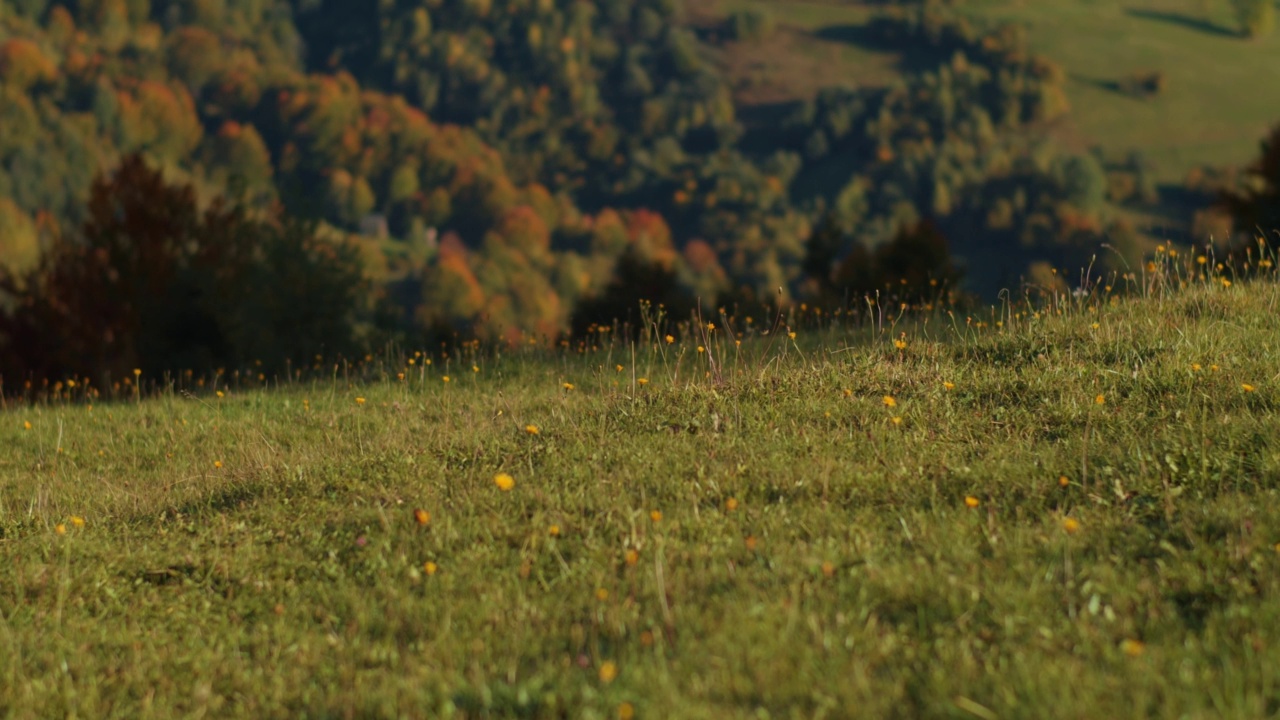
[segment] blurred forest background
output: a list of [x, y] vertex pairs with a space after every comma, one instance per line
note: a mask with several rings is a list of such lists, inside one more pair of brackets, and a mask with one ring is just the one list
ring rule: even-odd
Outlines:
[[0, 358], [8, 382], [86, 373], [102, 381], [145, 370], [307, 363], [314, 353], [351, 353], [393, 339], [412, 346], [448, 338], [551, 343], [616, 319], [635, 321], [642, 297], [665, 304], [671, 316], [732, 307], [747, 315], [791, 303], [860, 312], [868, 294], [899, 306], [993, 299], [1000, 290], [1067, 291], [1093, 279], [1140, 272], [1157, 247], [1236, 255], [1244, 268], [1253, 244], [1280, 223], [1280, 51], [1274, 0], [1056, 0], [292, 0], [0, 0]]

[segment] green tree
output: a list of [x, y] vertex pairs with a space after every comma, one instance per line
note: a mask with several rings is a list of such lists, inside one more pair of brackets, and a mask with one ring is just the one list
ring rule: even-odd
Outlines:
[[256, 199], [268, 198], [274, 195], [273, 168], [269, 151], [264, 141], [253, 125], [244, 125], [228, 120], [219, 130], [212, 145], [212, 154], [207, 163], [215, 169], [216, 177], [227, 187], [236, 191], [243, 190], [249, 198]]
[[1241, 242], [1245, 247], [1252, 247], [1254, 238], [1260, 233], [1271, 247], [1280, 249], [1280, 124], [1277, 124], [1262, 142], [1260, 156], [1248, 169], [1239, 187], [1224, 192], [1218, 202], [1231, 215], [1235, 229], [1246, 239]]
[[186, 85], [194, 94], [199, 95], [206, 84], [216, 76], [226, 63], [222, 42], [215, 33], [204, 28], [191, 26], [179, 28], [169, 36], [167, 54], [168, 70]]
[[[0, 266], [9, 272], [21, 275], [25, 273], [38, 262], [40, 253], [38, 232], [34, 223], [29, 216], [10, 199], [6, 197], [0, 197]], [[5, 299], [0, 295], [0, 302]]]
[[837, 217], [828, 211], [810, 233], [806, 245], [806, 254], [802, 264], [803, 272], [816, 283], [819, 296], [818, 303], [825, 305], [834, 305], [837, 301], [834, 274], [837, 259], [843, 250], [846, 243], [846, 235]]
[[1060, 174], [1066, 198], [1071, 204], [1088, 214], [1095, 214], [1102, 209], [1105, 203], [1107, 188], [1107, 181], [1105, 169], [1096, 157], [1090, 154], [1072, 155], [1060, 165]]
[[393, 203], [409, 199], [419, 192], [420, 186], [418, 168], [414, 165], [407, 162], [398, 166], [391, 176], [389, 188], [389, 198]]
[[1274, 0], [1231, 0], [1239, 24], [1241, 34], [1247, 38], [1254, 39], [1266, 36], [1273, 31], [1275, 24], [1275, 17], [1276, 13]]

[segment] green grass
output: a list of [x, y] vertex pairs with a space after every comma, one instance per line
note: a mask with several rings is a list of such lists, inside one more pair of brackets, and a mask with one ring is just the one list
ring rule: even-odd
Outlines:
[[[1224, 0], [1137, 0], [1121, 3], [1104, 0], [966, 0], [960, 5], [979, 20], [1024, 22], [1030, 29], [1032, 49], [1061, 64], [1068, 71], [1072, 115], [1054, 133], [1066, 144], [1082, 150], [1097, 145], [1114, 154], [1139, 149], [1149, 156], [1161, 181], [1180, 183], [1188, 170], [1199, 165], [1247, 164], [1257, 156], [1259, 141], [1279, 119], [1272, 94], [1262, 89], [1280, 87], [1280, 32], [1253, 42], [1238, 37], [1229, 3]], [[769, 101], [784, 99], [779, 93], [790, 87], [793, 99], [803, 99], [823, 86], [843, 86], [851, 82], [876, 84], [891, 79], [896, 55], [809, 36], [760, 53], [749, 48], [742, 52], [750, 60], [731, 63], [731, 72], [751, 72], [772, 90]], [[719, 12], [752, 7], [769, 11], [783, 28], [807, 34], [865, 24], [875, 11], [871, 5], [850, 0], [719, 0]], [[1131, 73], [1161, 69], [1168, 78], [1168, 89], [1160, 96], [1142, 101], [1106, 87]], [[821, 66], [794, 60], [788, 52], [821, 59]], [[743, 99], [752, 100], [749, 88]]]
[[[720, 327], [709, 344], [720, 381], [691, 341], [576, 353], [489, 355], [448, 368], [392, 365], [387, 378], [358, 383], [336, 378], [216, 396], [171, 394], [139, 402], [12, 405], [0, 418], [0, 717], [624, 717], [658, 718], [805, 717], [1266, 717], [1280, 710], [1280, 285], [1263, 281], [1041, 312], [934, 319], [887, 328], [800, 332], [794, 343], [748, 338], [738, 349]], [[509, 493], [494, 485], [497, 472], [515, 477]]]
[[[969, 0], [969, 6], [977, 17], [1028, 23], [1034, 49], [1064, 66], [1071, 79], [1067, 90], [1072, 103], [1072, 129], [1083, 142], [1100, 144], [1109, 151], [1142, 150], [1151, 158], [1163, 179], [1178, 183], [1190, 168], [1199, 165], [1246, 164], [1257, 156], [1259, 141], [1280, 118], [1275, 105], [1261, 88], [1280, 87], [1280, 33], [1253, 42], [1240, 37], [1228, 2], [1221, 0], [1142, 0], [1120, 3], [1098, 0], [1061, 0], [1057, 2], [1033, 2], [1029, 0]], [[1168, 90], [1156, 99], [1138, 100], [1098, 85], [1123, 79], [1130, 72], [1162, 70], [1168, 78]]]

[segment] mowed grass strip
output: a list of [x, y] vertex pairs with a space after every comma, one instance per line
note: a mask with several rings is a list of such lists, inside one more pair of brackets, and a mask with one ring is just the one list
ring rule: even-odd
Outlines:
[[1236, 283], [1063, 313], [1019, 314], [990, 322], [945, 317], [879, 334], [830, 332], [736, 347], [723, 328], [670, 344], [537, 359], [490, 357], [471, 367], [423, 370], [360, 386], [334, 381], [206, 398], [166, 397], [134, 403], [24, 407], [0, 413], [0, 712], [5, 717], [858, 717], [1264, 717], [1280, 705], [1280, 286]]

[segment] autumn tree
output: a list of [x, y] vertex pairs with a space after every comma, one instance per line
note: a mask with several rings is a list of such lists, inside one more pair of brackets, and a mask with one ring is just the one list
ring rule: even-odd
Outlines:
[[671, 265], [648, 257], [640, 247], [631, 244], [617, 259], [611, 280], [601, 291], [589, 294], [580, 301], [572, 316], [571, 325], [573, 335], [581, 337], [587, 335], [592, 326], [611, 326], [615, 321], [625, 323], [635, 338], [640, 331], [640, 310], [642, 301], [662, 307], [666, 316], [677, 322], [689, 319], [695, 306], [694, 299], [681, 284], [676, 269]]
[[0, 44], [0, 82], [23, 92], [29, 91], [32, 87], [40, 84], [53, 82], [57, 74], [57, 67], [54, 61], [44, 53], [36, 43], [24, 38], [11, 38]]
[[1231, 215], [1235, 230], [1244, 238], [1234, 248], [1238, 250], [1254, 247], [1254, 237], [1262, 237], [1271, 248], [1280, 248], [1280, 124], [1277, 124], [1261, 143], [1260, 157], [1250, 165], [1237, 188], [1230, 189], [1221, 194], [1218, 204]]
[[871, 248], [850, 238], [829, 218], [816, 227], [809, 240], [809, 253], [805, 262], [806, 273], [816, 280], [818, 294], [814, 301], [825, 306], [857, 306], [863, 298], [877, 295], [901, 303], [924, 304], [948, 298], [958, 289], [962, 274], [952, 257], [948, 240], [933, 220], [928, 219], [902, 227], [890, 240]]
[[275, 214], [259, 215], [217, 199], [202, 213], [191, 185], [170, 184], [138, 155], [131, 155], [111, 174], [93, 182], [86, 221], [78, 236], [58, 239], [31, 272], [0, 271], [0, 291], [14, 300], [0, 316], [0, 374], [9, 382], [83, 374], [101, 385], [130, 376], [136, 367], [154, 378], [167, 371], [241, 365], [255, 360], [278, 370], [288, 361], [304, 361], [317, 352], [340, 353], [354, 348], [360, 304], [368, 292], [351, 248], [320, 239], [313, 227]]

